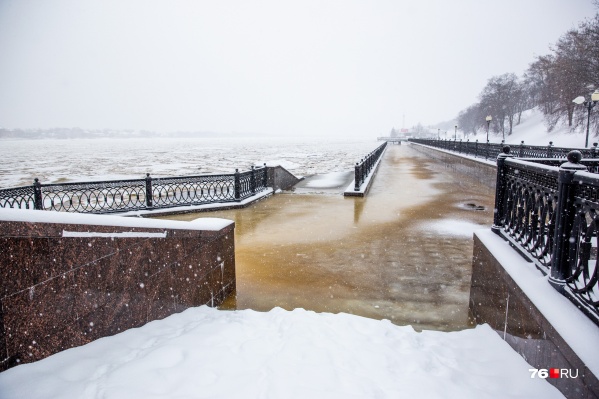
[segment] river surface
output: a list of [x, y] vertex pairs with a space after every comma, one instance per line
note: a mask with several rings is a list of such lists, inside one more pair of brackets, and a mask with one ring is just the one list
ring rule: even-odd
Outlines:
[[197, 214], [170, 216], [182, 220], [191, 220], [200, 217], [220, 217], [234, 220], [236, 224], [236, 292], [220, 307], [224, 309], [250, 309], [266, 311], [278, 306], [286, 309], [303, 308], [320, 312], [345, 312], [377, 319], [388, 319], [399, 325], [412, 325], [415, 329], [458, 330], [469, 326], [468, 309], [472, 254], [472, 232], [480, 228], [489, 228], [492, 222], [494, 194], [493, 188], [494, 176], [481, 176], [475, 172], [463, 173], [464, 168], [452, 167], [417, 150], [416, 145], [388, 146], [369, 193], [366, 198], [344, 197], [339, 192], [307, 193], [303, 190], [278, 194], [243, 209]]

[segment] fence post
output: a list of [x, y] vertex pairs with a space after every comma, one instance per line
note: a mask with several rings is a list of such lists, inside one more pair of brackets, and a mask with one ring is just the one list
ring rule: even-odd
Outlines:
[[356, 163], [355, 168], [355, 184], [354, 191], [359, 191], [360, 185], [360, 168], [359, 163]]
[[584, 171], [588, 169], [585, 166], [580, 164], [582, 157], [581, 151], [574, 150], [569, 152], [567, 157], [568, 161], [561, 165], [559, 172], [557, 191], [557, 200], [555, 212], [555, 225], [549, 282], [558, 291], [563, 292], [565, 281], [571, 275], [569, 254], [571, 245], [578, 245], [574, 242], [570, 243], [570, 237], [575, 217], [574, 196], [576, 183], [573, 183], [573, 179], [577, 171]]
[[40, 183], [38, 178], [36, 178], [35, 177], [33, 186], [34, 192], [34, 209], [37, 210], [42, 210], [44, 209], [43, 205], [43, 201], [41, 187], [41, 183]]
[[548, 146], [547, 149], [547, 158], [552, 158], [553, 154], [553, 143], [554, 142], [550, 141]]
[[256, 190], [256, 183], [255, 174], [255, 170], [254, 166], [251, 166], [251, 171], [250, 182], [251, 190], [252, 194], [254, 194]]
[[595, 142], [594, 141], [593, 146], [591, 149], [591, 153], [593, 158], [595, 158], [597, 155], [597, 147], [599, 143]]
[[494, 213], [494, 218], [492, 227], [492, 231], [497, 234], [499, 234], [505, 218], [505, 209], [507, 185], [506, 178], [507, 168], [505, 164], [506, 159], [514, 156], [509, 153], [511, 148], [507, 145], [503, 147], [502, 152], [497, 157], [497, 164], [496, 187]]
[[485, 160], [488, 160], [489, 152], [490, 143], [488, 139], [486, 143]]
[[476, 139], [475, 146], [475, 158], [478, 157], [478, 139]]
[[152, 178], [150, 177], [150, 173], [147, 173], [147, 175], [145, 179], [145, 188], [146, 204], [146, 208], [148, 209], [152, 209], [153, 207], [153, 201]]
[[238, 169], [235, 169], [234, 180], [234, 196], [235, 200], [240, 200], [241, 196], [241, 190], [240, 175]]
[[264, 188], [268, 187], [268, 171], [266, 163], [264, 163], [263, 183], [262, 183]]
[[519, 147], [519, 157], [521, 158], [523, 157], [523, 153], [524, 141], [522, 140]]

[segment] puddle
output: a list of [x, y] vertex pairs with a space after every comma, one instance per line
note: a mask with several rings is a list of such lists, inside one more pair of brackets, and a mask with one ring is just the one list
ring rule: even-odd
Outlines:
[[[399, 325], [411, 324], [417, 329], [455, 330], [468, 327], [468, 308], [472, 255], [472, 232], [475, 227], [491, 226], [494, 192], [471, 177], [452, 171], [408, 146], [389, 146], [368, 196], [364, 198], [345, 197], [341, 195], [279, 194], [244, 209], [209, 213], [209, 217], [220, 217], [236, 220], [236, 294], [228, 298], [222, 309], [251, 309], [266, 311], [278, 306], [286, 309], [303, 308], [320, 312], [345, 312], [378, 319], [388, 319]], [[465, 212], [454, 204], [472, 202], [487, 208], [478, 212]], [[208, 214], [172, 216], [188, 221]], [[445, 234], [446, 229], [461, 234]]]
[[457, 206], [463, 209], [477, 211], [482, 211], [486, 209], [485, 206], [479, 205], [475, 203], [470, 202], [466, 203], [462, 203]]

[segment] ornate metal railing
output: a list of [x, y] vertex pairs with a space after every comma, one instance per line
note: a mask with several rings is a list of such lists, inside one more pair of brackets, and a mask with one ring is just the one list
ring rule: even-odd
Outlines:
[[[478, 140], [472, 142], [468, 140], [445, 140], [423, 139], [409, 139], [410, 142], [426, 145], [434, 147], [487, 159], [495, 159], [501, 152], [505, 144], [489, 143], [479, 143]], [[549, 146], [537, 146], [525, 145], [523, 141], [519, 144], [515, 145], [509, 145], [512, 149], [512, 155], [521, 158], [560, 158], [565, 159], [568, 153], [573, 150], [572, 148], [554, 147], [553, 142], [549, 142]], [[588, 149], [579, 149], [584, 158], [595, 158], [599, 157], [598, 143], [593, 143], [593, 147]]]
[[360, 191], [360, 187], [364, 182], [372, 169], [383, 153], [387, 145], [387, 142], [385, 142], [367, 155], [360, 162], [356, 163], [355, 168], [355, 184], [354, 191]]
[[[35, 189], [33, 184], [32, 186], [20, 187], [0, 190], [0, 208], [10, 208], [33, 209], [35, 208]], [[36, 184], [38, 179], [35, 179]]]
[[599, 228], [599, 175], [588, 170], [597, 171], [599, 160], [584, 160], [580, 151], [575, 150], [568, 153], [567, 162], [557, 160], [515, 159], [510, 153], [510, 147], [506, 146], [497, 159], [497, 177], [493, 231], [507, 239], [516, 249], [533, 262], [539, 270], [550, 276], [549, 281], [555, 288], [567, 297], [599, 326], [599, 260], [597, 254], [597, 239]]
[[180, 206], [241, 201], [267, 188], [267, 167], [264, 167], [243, 172], [237, 171], [233, 174], [190, 176], [163, 178], [153, 178], [148, 174], [145, 179], [54, 184], [41, 184], [37, 178], [32, 186], [13, 188], [0, 190], [0, 207], [86, 213], [108, 213], [165, 208]]

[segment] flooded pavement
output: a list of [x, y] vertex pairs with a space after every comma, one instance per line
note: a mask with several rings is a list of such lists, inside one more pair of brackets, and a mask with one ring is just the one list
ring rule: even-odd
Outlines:
[[415, 329], [456, 330], [468, 327], [468, 307], [472, 252], [472, 231], [481, 228], [488, 227], [492, 224], [494, 192], [491, 187], [495, 176], [482, 177], [451, 168], [408, 145], [389, 146], [367, 197], [343, 197], [340, 192], [326, 191], [320, 194], [282, 193], [243, 209], [217, 212], [171, 216], [180, 220], [190, 220], [205, 216], [233, 219], [236, 224], [236, 295], [229, 297], [221, 309], [252, 309], [266, 311], [278, 306], [286, 309], [303, 308], [320, 312], [345, 312], [378, 319], [388, 319], [399, 325], [413, 325]]

